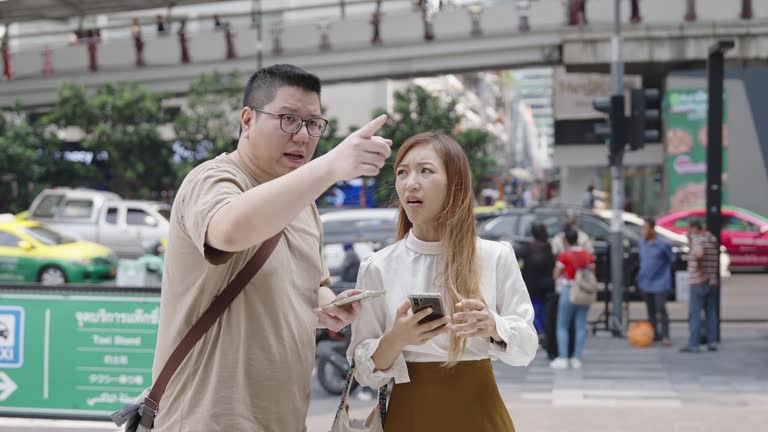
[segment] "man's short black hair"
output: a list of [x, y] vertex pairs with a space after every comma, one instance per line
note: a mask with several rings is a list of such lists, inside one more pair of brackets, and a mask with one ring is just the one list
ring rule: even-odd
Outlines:
[[652, 217], [646, 217], [644, 220], [650, 229], [654, 229], [656, 225], [656, 222], [654, 218]]
[[693, 228], [699, 230], [703, 229], [703, 225], [701, 220], [698, 218], [693, 218], [689, 220], [688, 224], [690, 228]]
[[549, 238], [546, 226], [540, 223], [534, 223], [531, 228], [531, 232], [533, 239], [542, 242], [547, 242]]
[[570, 228], [565, 230], [565, 239], [570, 246], [576, 246], [578, 243], [578, 232], [575, 230]]
[[287, 86], [292, 87], [296, 87], [307, 91], [317, 93], [320, 97], [321, 89], [321, 83], [318, 77], [298, 67], [288, 64], [277, 64], [260, 69], [251, 75], [245, 87], [243, 99], [243, 107], [262, 108], [273, 100], [279, 88]]

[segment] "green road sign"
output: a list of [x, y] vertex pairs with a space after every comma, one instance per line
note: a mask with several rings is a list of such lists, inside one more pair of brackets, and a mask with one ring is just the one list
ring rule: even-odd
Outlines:
[[142, 390], [151, 385], [151, 373], [160, 309], [159, 289], [155, 292], [132, 293], [119, 290], [104, 291], [24, 290], [3, 289], [0, 293], [0, 414], [94, 418], [104, 418], [134, 399]]

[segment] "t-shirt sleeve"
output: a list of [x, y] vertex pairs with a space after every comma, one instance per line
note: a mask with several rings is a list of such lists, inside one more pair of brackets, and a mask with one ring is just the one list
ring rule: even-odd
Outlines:
[[557, 258], [556, 261], [556, 266], [560, 268], [565, 267], [567, 263], [567, 255], [564, 253], [560, 253]]
[[676, 257], [671, 244], [669, 243], [665, 243], [665, 253], [667, 260], [669, 264], [673, 264], [676, 260]]
[[331, 277], [329, 269], [324, 259], [323, 249], [324, 245], [324, 233], [322, 223], [320, 218], [319, 213], [314, 203], [312, 206], [313, 210], [313, 214], [319, 230], [320, 234], [320, 248], [319, 253], [322, 270], [322, 274], [320, 282], [320, 286], [331, 287]]
[[190, 238], [198, 250], [210, 264], [218, 265], [226, 263], [235, 253], [219, 250], [205, 243], [208, 227], [213, 216], [222, 208], [248, 189], [244, 179], [235, 168], [222, 163], [214, 162], [191, 174], [193, 178], [188, 178], [186, 186], [180, 195], [179, 222], [182, 229]]

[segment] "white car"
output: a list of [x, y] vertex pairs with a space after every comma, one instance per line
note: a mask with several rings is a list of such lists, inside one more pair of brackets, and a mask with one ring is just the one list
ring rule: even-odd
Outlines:
[[342, 271], [346, 253], [344, 245], [351, 245], [359, 258], [363, 259], [374, 251], [394, 242], [396, 234], [398, 210], [393, 208], [375, 208], [373, 209], [353, 209], [324, 212], [319, 216], [323, 225], [324, 237], [323, 253], [325, 261], [333, 278], [338, 278]]

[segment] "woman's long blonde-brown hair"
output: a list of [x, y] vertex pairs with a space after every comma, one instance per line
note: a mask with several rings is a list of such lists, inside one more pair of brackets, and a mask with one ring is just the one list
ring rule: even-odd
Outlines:
[[[483, 301], [480, 285], [476, 248], [476, 224], [473, 211], [474, 199], [469, 161], [460, 145], [450, 136], [433, 132], [426, 132], [411, 137], [399, 148], [394, 167], [396, 169], [410, 150], [421, 145], [432, 145], [445, 167], [447, 180], [447, 189], [444, 206], [436, 221], [443, 249], [443, 274], [435, 283], [442, 288], [447, 299], [447, 312], [452, 315], [456, 304], [463, 299], [477, 299]], [[451, 333], [449, 359], [444, 365], [451, 366], [457, 363], [466, 349], [466, 339], [461, 340]], [[401, 240], [407, 235], [413, 226], [401, 204], [400, 204], [397, 239]]]

